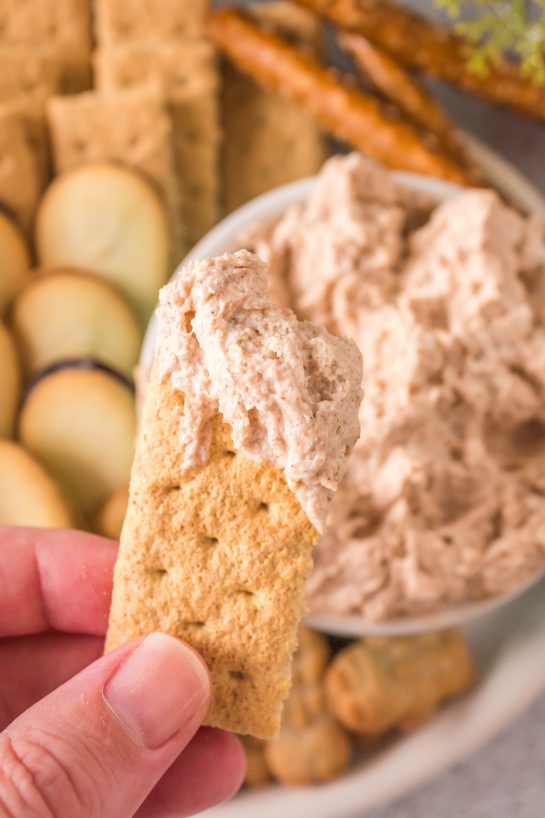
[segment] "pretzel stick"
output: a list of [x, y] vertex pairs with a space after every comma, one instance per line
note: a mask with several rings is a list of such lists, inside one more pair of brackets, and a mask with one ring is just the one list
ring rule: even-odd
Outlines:
[[342, 83], [334, 74], [312, 58], [293, 49], [277, 36], [256, 26], [246, 15], [231, 9], [223, 9], [209, 16], [208, 31], [211, 39], [237, 66], [263, 85], [296, 102], [312, 114], [325, 129], [389, 167], [417, 172], [464, 184], [470, 184], [469, 176], [452, 159], [430, 149], [422, 142], [414, 129], [406, 123], [390, 121], [384, 115], [376, 99]]
[[458, 136], [455, 126], [446, 113], [405, 67], [388, 53], [363, 36], [355, 33], [341, 33], [340, 41], [344, 48], [351, 53], [359, 69], [366, 74], [378, 90], [396, 104], [401, 111], [436, 139], [438, 143], [460, 166], [464, 167], [474, 184], [485, 185], [486, 179], [482, 171], [469, 156]]
[[545, 86], [533, 83], [520, 75], [518, 64], [507, 60], [498, 60], [486, 75], [479, 74], [468, 69], [468, 60], [471, 54], [471, 46], [447, 29], [408, 9], [396, 5], [388, 0], [294, 0], [299, 4], [325, 16], [341, 28], [364, 35], [408, 66], [421, 70], [484, 98], [513, 108], [529, 115], [540, 118], [545, 118]]
[[340, 36], [340, 43], [353, 57], [357, 65], [364, 74], [368, 76], [377, 89], [394, 102], [410, 117], [432, 133], [451, 150], [458, 155], [462, 155], [462, 150], [457, 140], [453, 125], [447, 115], [409, 72], [396, 59], [361, 35], [346, 32]]

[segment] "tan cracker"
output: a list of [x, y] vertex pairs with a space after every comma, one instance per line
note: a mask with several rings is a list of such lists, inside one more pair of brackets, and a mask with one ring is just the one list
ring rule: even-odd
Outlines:
[[212, 673], [213, 697], [206, 724], [262, 738], [272, 737], [279, 731], [282, 703], [289, 691], [291, 657], [295, 647], [297, 623], [304, 610], [303, 590], [311, 565], [311, 548], [317, 534], [288, 486], [282, 470], [248, 460], [232, 448], [229, 428], [216, 416], [210, 455], [207, 464], [183, 471], [181, 450], [176, 444], [184, 397], [152, 373], [131, 480], [129, 507], [122, 532], [107, 642], [109, 650], [132, 638], [158, 629], [186, 640], [203, 655]]

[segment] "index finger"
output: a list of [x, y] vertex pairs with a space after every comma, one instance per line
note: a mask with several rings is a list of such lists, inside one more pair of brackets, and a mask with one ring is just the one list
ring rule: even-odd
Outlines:
[[105, 634], [111, 597], [113, 568], [117, 551], [117, 544], [107, 539], [83, 532], [55, 529], [0, 527], [0, 637], [34, 634], [50, 630], [97, 635]]

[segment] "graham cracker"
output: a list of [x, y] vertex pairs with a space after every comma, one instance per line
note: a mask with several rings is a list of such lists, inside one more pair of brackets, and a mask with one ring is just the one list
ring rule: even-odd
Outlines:
[[113, 92], [129, 88], [148, 86], [161, 89], [168, 98], [171, 93], [185, 92], [195, 87], [199, 87], [205, 84], [214, 85], [217, 81], [217, 70], [215, 62], [215, 50], [211, 44], [203, 40], [186, 41], [172, 40], [161, 42], [150, 40], [142, 40], [123, 43], [110, 47], [96, 49], [94, 57], [95, 79], [97, 88], [104, 92]]
[[154, 40], [162, 42], [174, 39], [190, 39], [203, 37], [205, 18], [211, 4], [208, 0], [141, 0], [95, 0], [95, 25], [96, 39], [100, 47], [110, 46], [135, 40]]
[[90, 5], [88, 0], [0, 0], [0, 28], [3, 45], [25, 46], [31, 48], [43, 48], [44, 44], [55, 53], [61, 65], [61, 75], [63, 90], [67, 92], [76, 92], [90, 87], [91, 81], [91, 36]]
[[14, 110], [3, 110], [0, 106], [0, 204], [10, 212], [27, 233], [31, 230], [42, 187], [37, 159], [29, 138], [28, 128], [23, 118]]
[[41, 185], [45, 187], [50, 177], [49, 145], [45, 115], [46, 101], [50, 96], [59, 92], [62, 84], [62, 66], [57, 56], [49, 49], [37, 49], [26, 46], [2, 46], [0, 48], [0, 109], [6, 112], [17, 114], [23, 118], [28, 135], [31, 147], [35, 153], [38, 164]]
[[45, 113], [45, 101], [39, 102], [34, 98], [28, 95], [18, 95], [5, 102], [0, 102], [0, 112], [7, 116], [14, 116], [20, 120], [23, 126], [28, 146], [34, 155], [40, 189], [45, 188], [51, 176], [51, 168], [49, 142]]
[[220, 189], [219, 166], [220, 134], [216, 85], [204, 85], [194, 87], [184, 92], [173, 93], [170, 102], [174, 139], [174, 151], [176, 174], [180, 198], [181, 217], [186, 228], [186, 236], [189, 250], [200, 238], [214, 226], [220, 217]]
[[174, 177], [174, 167], [171, 124], [164, 102], [157, 93], [145, 88], [105, 95], [91, 92], [72, 96], [53, 97], [48, 101], [47, 110], [56, 173], [62, 173], [87, 162], [99, 160], [117, 161], [136, 169], [155, 185], [165, 201], [169, 214], [175, 255], [179, 256], [180, 233], [179, 205]]
[[172, 119], [175, 171], [186, 250], [190, 249], [219, 219], [219, 155], [220, 132], [218, 120], [218, 75], [213, 47], [203, 41], [171, 41], [166, 43], [138, 42], [99, 50], [95, 56], [95, 70], [98, 86], [105, 94], [129, 87], [147, 87], [159, 89], [165, 95]]
[[61, 85], [61, 62], [52, 50], [42, 50], [21, 46], [0, 45], [0, 103], [10, 101], [13, 97], [24, 96], [36, 101], [38, 105], [43, 106], [47, 97], [59, 92]]
[[129, 507], [123, 528], [115, 576], [107, 644], [108, 651], [136, 636], [159, 630], [186, 640], [202, 654], [210, 669], [214, 692], [205, 724], [263, 738], [274, 737], [280, 726], [282, 701], [288, 696], [297, 624], [304, 608], [303, 591], [311, 565], [311, 548], [317, 533], [288, 486], [282, 469], [251, 461], [233, 449], [229, 428], [218, 414], [213, 422], [212, 444], [208, 461], [203, 465], [183, 471], [181, 446], [177, 446], [179, 419], [184, 410], [183, 394], [172, 389], [168, 380], [160, 380], [153, 370], [147, 395], [131, 480]]
[[[326, 159], [327, 149], [325, 138], [311, 117], [295, 105], [262, 88], [253, 80], [226, 63], [223, 68], [222, 122], [224, 133], [223, 162], [224, 209], [229, 212], [263, 192], [284, 183], [316, 173]], [[251, 10], [263, 25], [273, 28], [302, 49], [315, 54], [321, 50], [322, 38], [317, 17], [285, 1], [262, 5], [252, 5]]]

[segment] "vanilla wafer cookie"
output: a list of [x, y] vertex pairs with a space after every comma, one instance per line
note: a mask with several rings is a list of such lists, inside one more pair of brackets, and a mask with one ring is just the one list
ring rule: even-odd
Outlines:
[[[251, 78], [244, 75], [227, 62], [223, 69], [222, 122], [224, 131], [223, 172], [225, 209], [229, 212], [263, 192], [284, 183], [317, 173], [326, 158], [326, 140], [312, 117], [295, 105], [281, 98], [275, 93], [262, 88]], [[318, 19], [312, 14], [287, 2], [275, 2], [265, 5], [252, 4], [251, 10], [262, 24], [277, 31], [301, 48], [315, 55], [320, 51], [322, 41]]]
[[361, 356], [353, 343], [333, 336], [274, 306], [266, 292], [266, 268], [252, 253], [244, 252], [189, 264], [178, 280], [163, 289], [159, 306], [156, 356], [145, 403], [115, 577], [107, 645], [109, 650], [129, 639], [158, 629], [184, 639], [202, 653], [211, 671], [214, 692], [206, 723], [263, 739], [275, 735], [280, 724], [282, 702], [288, 694], [297, 623], [304, 610], [303, 590], [311, 565], [311, 547], [323, 525], [327, 507], [359, 431], [357, 412], [360, 400]]

